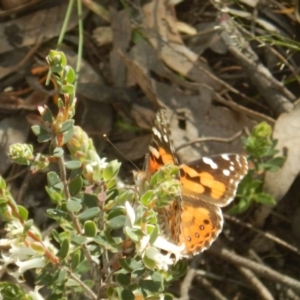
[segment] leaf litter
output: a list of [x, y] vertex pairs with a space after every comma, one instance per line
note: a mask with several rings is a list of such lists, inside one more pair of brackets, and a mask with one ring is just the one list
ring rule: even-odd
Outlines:
[[[284, 37], [292, 32], [298, 42], [296, 16], [286, 13], [280, 2], [272, 1], [272, 5], [259, 6], [258, 1], [241, 1], [230, 6], [229, 12], [237, 18], [233, 21], [215, 1], [204, 3], [187, 0], [175, 6], [164, 0], [152, 0], [138, 7], [132, 5], [133, 16], [129, 11], [116, 6], [107, 10], [109, 17], [101, 11], [84, 9], [84, 20], [87, 34], [78, 90], [78, 107], [76, 119], [92, 137], [99, 151], [111, 159], [117, 158], [125, 161], [121, 180], [129, 182], [131, 166], [127, 159], [134, 160], [142, 167], [143, 158], [148, 149], [151, 127], [157, 108], [162, 105], [166, 107], [170, 121], [173, 140], [183, 162], [218, 153], [243, 151], [240, 135], [232, 141], [231, 137], [240, 133], [245, 137], [258, 120], [265, 120], [274, 126], [274, 138], [278, 139], [277, 147], [287, 158], [283, 167], [278, 173], [268, 173], [265, 178], [264, 189], [276, 198], [276, 205], [255, 207], [241, 217], [243, 221], [255, 224], [292, 244], [294, 236], [298, 238], [299, 209], [297, 179], [299, 172], [298, 130], [299, 114], [294, 102], [299, 95], [298, 81], [286, 80], [287, 84], [282, 83], [286, 78], [291, 79], [295, 72], [300, 55], [293, 50], [289, 57], [285, 57], [285, 47], [278, 44]], [[1, 108], [1, 174], [13, 177], [17, 174], [6, 157], [7, 147], [12, 143], [30, 141], [29, 126], [39, 122], [38, 116], [31, 115], [36, 106], [48, 102], [55, 101], [55, 87], [50, 91], [40, 89], [43, 85], [42, 74], [33, 79], [30, 70], [33, 66], [45, 66], [44, 58], [49, 49], [54, 48], [64, 19], [66, 4], [62, 3], [58, 6], [30, 9], [25, 14], [0, 24], [3, 42], [0, 50]], [[193, 260], [204, 281], [194, 275], [192, 280], [183, 280], [181, 290], [175, 284], [169, 289], [180, 298], [199, 299], [213, 299], [214, 288], [229, 299], [271, 298], [254, 291], [257, 286], [245, 276], [241, 277], [238, 263], [233, 265], [223, 257], [217, 259], [213, 251], [209, 250]], [[221, 241], [249, 262], [247, 267], [251, 270], [251, 260], [261, 261], [272, 270], [299, 279], [299, 271], [290, 266], [299, 265], [299, 256], [289, 254], [284, 247], [272, 242], [265, 243], [261, 236], [250, 230], [227, 222]], [[34, 210], [50, 204], [42, 201], [45, 197], [40, 179], [34, 183], [36, 174], [25, 183], [26, 177], [21, 174], [17, 180], [24, 183], [22, 204]], [[77, 36], [76, 28], [77, 16], [73, 12], [63, 48], [67, 51], [68, 60], [75, 68]], [[258, 19], [264, 18], [278, 34], [274, 38], [278, 43], [268, 44], [263, 38], [271, 27], [261, 22], [251, 23], [250, 19], [238, 11], [247, 11], [250, 15], [253, 7], [259, 10]], [[280, 289], [272, 276], [260, 278], [271, 293], [273, 298], [292, 299], [289, 295], [298, 295], [295, 291], [288, 294], [284, 288]], [[111, 147], [102, 136], [105, 132], [118, 150]], [[277, 68], [284, 59], [288, 60], [289, 67]], [[9, 94], [10, 90], [22, 92], [16, 95]], [[252, 269], [254, 275], [260, 277], [259, 271]], [[15, 195], [19, 191], [13, 183]], [[285, 32], [281, 37], [282, 28], [287, 28]], [[238, 34], [233, 34], [232, 25]], [[228, 140], [220, 143], [218, 139]]]

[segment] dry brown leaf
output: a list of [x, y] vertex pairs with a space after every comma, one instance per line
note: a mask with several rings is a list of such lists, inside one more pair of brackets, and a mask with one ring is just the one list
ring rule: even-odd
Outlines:
[[110, 68], [112, 76], [113, 81], [115, 86], [124, 87], [126, 84], [126, 69], [119, 54], [119, 51], [126, 52], [129, 47], [132, 38], [131, 25], [129, 17], [127, 11], [123, 10], [124, 11], [117, 11], [111, 8], [111, 18], [113, 34], [113, 48], [110, 54], [109, 60], [110, 64]]
[[101, 27], [97, 27], [93, 32], [92, 35], [95, 41], [99, 47], [106, 45], [111, 44], [113, 40], [113, 32], [111, 27], [105, 26], [99, 26]]
[[[224, 107], [207, 106], [206, 108], [198, 103], [194, 103], [194, 105], [187, 105], [185, 109], [178, 111], [177, 115], [172, 112], [168, 111], [168, 115], [170, 118], [170, 122], [172, 137], [174, 141], [175, 148], [200, 139], [208, 137], [214, 139], [222, 138], [225, 139], [229, 138], [245, 127], [252, 127], [253, 125], [249, 119], [241, 115], [237, 117], [232, 111]], [[199, 142], [183, 148], [177, 152], [182, 162], [186, 162], [198, 159], [202, 156], [209, 156], [224, 153], [241, 153], [243, 149], [240, 136], [232, 141], [228, 142], [211, 141], [205, 142]], [[179, 123], [179, 114], [185, 123], [185, 128], [180, 128]]]
[[135, 61], [126, 57], [123, 53], [119, 52], [123, 62], [127, 68], [128, 72], [133, 79], [138, 83], [140, 87], [148, 98], [153, 104], [156, 107], [158, 107], [158, 103], [160, 102], [157, 96], [156, 92], [154, 88], [154, 81], [149, 77], [147, 73], [141, 65]]
[[[25, 16], [7, 21], [0, 24], [0, 39], [1, 41], [0, 54], [11, 50], [15, 51], [16, 48], [33, 45], [39, 42], [48, 40], [59, 35], [65, 18], [66, 10], [68, 5], [68, 1], [62, 1], [61, 4], [55, 7], [37, 11]], [[71, 29], [77, 24], [78, 20], [77, 10], [73, 10], [68, 25], [67, 30]], [[83, 18], [87, 13], [87, 9], [83, 8]]]
[[131, 109], [130, 113], [132, 117], [135, 122], [140, 128], [147, 129], [150, 131], [153, 125], [154, 120], [156, 113], [152, 110], [148, 108], [141, 106], [137, 104], [133, 104]]
[[144, 33], [153, 47], [158, 51], [158, 54], [161, 59], [168, 67], [194, 81], [211, 86], [213, 89], [217, 89], [219, 85], [213, 76], [209, 76], [210, 72], [209, 71], [208, 65], [200, 61], [198, 55], [185, 46], [177, 29], [176, 20], [172, 6], [167, 4], [168, 0], [154, 0], [144, 5], [142, 9], [144, 17], [143, 21], [144, 27]]
[[277, 149], [282, 153], [286, 148], [287, 152], [287, 157], [285, 162], [282, 168], [276, 173], [272, 172], [267, 172], [265, 178], [264, 187], [264, 191], [270, 194], [274, 197], [277, 202], [281, 200], [282, 198], [287, 192], [295, 179], [298, 175], [300, 171], [300, 108], [296, 107], [292, 112], [283, 114], [279, 117], [275, 125], [273, 134], [273, 138], [278, 140]]
[[[117, 149], [122, 153], [122, 158], [123, 160], [125, 156], [127, 160], [135, 161], [133, 160], [135, 160], [143, 158], [147, 152], [149, 147], [149, 145], [151, 138], [151, 134], [146, 134], [148, 135], [139, 136], [135, 138], [132, 138], [125, 142], [121, 142], [117, 143], [114, 144]], [[120, 156], [120, 155], [116, 153], [116, 156]]]
[[2, 6], [4, 10], [8, 10], [18, 7], [18, 6], [22, 6], [28, 2], [31, 2], [28, 0], [2, 0], [1, 3]]

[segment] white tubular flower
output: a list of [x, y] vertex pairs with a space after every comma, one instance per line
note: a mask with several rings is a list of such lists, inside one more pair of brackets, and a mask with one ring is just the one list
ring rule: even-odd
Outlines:
[[170, 254], [174, 254], [175, 258], [175, 262], [177, 262], [180, 258], [184, 257], [182, 254], [183, 250], [185, 249], [185, 245], [183, 244], [180, 246], [178, 246], [168, 241], [162, 237], [160, 236], [159, 235], [153, 244], [153, 245], [158, 248], [166, 251]]
[[22, 261], [27, 259], [35, 255], [36, 253], [35, 251], [28, 247], [17, 246], [13, 243], [12, 242], [11, 247], [9, 250], [9, 254], [10, 253], [12, 258], [18, 258], [18, 260]]
[[145, 252], [145, 256], [154, 261], [155, 261], [157, 268], [164, 271], [168, 271], [170, 265], [173, 265], [174, 262], [173, 261], [170, 257], [170, 253], [166, 255], [163, 255], [157, 248], [153, 247], [149, 247]]
[[108, 164], [106, 160], [108, 159], [105, 157], [103, 158], [101, 158], [99, 162], [99, 167], [102, 169], [106, 168]]
[[[17, 240], [13, 240], [6, 239], [5, 242], [9, 241], [10, 243], [9, 242], [10, 249], [6, 252], [2, 252], [1, 254], [2, 258], [0, 259], [3, 263], [3, 268], [9, 264], [11, 263], [15, 263], [16, 261], [20, 261], [27, 260], [34, 256], [36, 252], [30, 248], [28, 247], [21, 246], [21, 243], [19, 247], [18, 244], [19, 244]], [[4, 244], [4, 240], [1, 240], [2, 244]]]
[[133, 228], [136, 218], [134, 210], [130, 203], [127, 201], [126, 200], [125, 205], [126, 217], [127, 215], [125, 226], [131, 227]]
[[[136, 217], [134, 209], [128, 201], [125, 202], [126, 219], [125, 223], [125, 227], [134, 228], [140, 229], [140, 226], [135, 225]], [[136, 244], [136, 252], [140, 254], [142, 254], [145, 250], [149, 244], [150, 239], [150, 235], [146, 235], [142, 237], [138, 244]]]
[[25, 261], [17, 261], [16, 264], [19, 267], [17, 271], [9, 274], [18, 280], [20, 280], [20, 277], [22, 277], [24, 273], [25, 272], [30, 269], [38, 269], [42, 268], [46, 265], [46, 261], [44, 258], [40, 257], [41, 258], [35, 258]]
[[[160, 269], [166, 269], [172, 260], [172, 264], [176, 263], [180, 259], [185, 256], [181, 254], [185, 248], [184, 244], [179, 246], [172, 243], [168, 241], [164, 238], [159, 235], [155, 241], [154, 240], [153, 246], [157, 248], [159, 253], [160, 253], [159, 249], [166, 251], [169, 254], [166, 256], [162, 254], [159, 258], [163, 261], [161, 265], [158, 263]], [[126, 217], [125, 227], [136, 228], [140, 228], [139, 226], [135, 225], [136, 217], [135, 213], [133, 208], [129, 202], [125, 202], [125, 208], [127, 219]], [[150, 235], [145, 235], [139, 242], [136, 246], [137, 253], [143, 256], [145, 251], [147, 251], [150, 246]], [[170, 258], [171, 254], [175, 256], [175, 260]]]
[[146, 249], [149, 244], [150, 238], [150, 236], [148, 235], [146, 236], [144, 236], [141, 240], [139, 244], [138, 246], [137, 244], [137, 249], [135, 250], [139, 253], [143, 253]]
[[14, 220], [9, 223], [8, 222], [7, 228], [7, 232], [8, 232], [7, 236], [12, 237], [14, 237], [22, 235], [24, 230], [24, 226], [21, 224], [19, 220]]
[[32, 298], [34, 300], [44, 300], [44, 296], [43, 298], [42, 295], [37, 291], [42, 287], [40, 286], [35, 286], [34, 291], [32, 291], [28, 293]]

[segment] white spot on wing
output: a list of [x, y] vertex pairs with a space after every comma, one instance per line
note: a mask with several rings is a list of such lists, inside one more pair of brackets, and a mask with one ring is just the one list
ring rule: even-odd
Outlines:
[[225, 169], [221, 172], [223, 172], [224, 176], [228, 176], [232, 173], [227, 169]]
[[229, 161], [230, 159], [228, 155], [229, 154], [222, 154], [221, 157], [225, 160]]
[[158, 137], [160, 140], [161, 138], [161, 132], [160, 134], [159, 129], [158, 131], [156, 127], [153, 127], [152, 130], [154, 135]]
[[167, 143], [169, 142], [168, 136], [165, 134], [163, 136], [164, 141]]
[[156, 148], [155, 148], [151, 146], [149, 146], [149, 149], [153, 155], [157, 158], [161, 157], [160, 156], [160, 155]]
[[213, 169], [218, 169], [218, 166], [211, 158], [205, 157], [201, 160], [203, 160], [203, 162], [209, 165], [211, 165], [209, 166]]

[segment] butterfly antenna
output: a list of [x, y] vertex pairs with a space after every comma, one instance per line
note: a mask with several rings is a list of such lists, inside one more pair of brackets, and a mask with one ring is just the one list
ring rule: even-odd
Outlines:
[[104, 135], [103, 133], [103, 138], [119, 153], [123, 158], [129, 162], [139, 171], [139, 169], [136, 164], [120, 151], [110, 140], [105, 133]]

